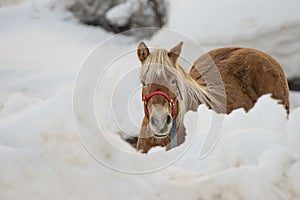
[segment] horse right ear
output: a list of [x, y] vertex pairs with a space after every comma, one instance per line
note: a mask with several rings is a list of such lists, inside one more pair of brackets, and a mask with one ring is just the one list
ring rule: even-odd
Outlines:
[[141, 42], [138, 46], [137, 53], [138, 57], [141, 62], [142, 63], [143, 63], [150, 53], [148, 48], [144, 42]]
[[174, 63], [176, 63], [179, 56], [180, 56], [182, 49], [183, 43], [182, 40], [179, 44], [171, 49], [169, 53], [168, 51], [168, 56], [172, 59]]

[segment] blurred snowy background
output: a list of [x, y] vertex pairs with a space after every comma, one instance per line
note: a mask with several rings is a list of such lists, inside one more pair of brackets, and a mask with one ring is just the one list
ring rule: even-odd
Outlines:
[[[204, 159], [199, 159], [199, 147], [204, 137], [204, 132], [198, 132], [194, 143], [182, 157], [170, 166], [154, 173], [135, 175], [117, 172], [102, 165], [91, 157], [83, 147], [78, 138], [73, 117], [72, 104], [73, 86], [80, 66], [94, 48], [115, 33], [144, 25], [162, 27], [176, 30], [194, 39], [207, 50], [218, 47], [229, 46], [245, 46], [259, 49], [268, 53], [277, 59], [282, 65], [288, 78], [300, 76], [300, 2], [296, 0], [282, 0], [249, 1], [227, 0], [223, 1], [209, 0], [174, 0], [170, 1], [156, 0], [121, 0], [115, 1], [93, 0], [0, 0], [0, 167], [0, 200], [23, 199], [192, 199], [300, 199], [300, 93], [291, 92], [292, 111], [287, 120], [284, 109], [268, 96], [262, 97], [251, 111], [245, 115], [244, 110], [238, 110], [227, 116], [219, 143], [211, 154]], [[105, 54], [113, 56], [117, 49], [135, 49], [140, 40], [145, 39], [148, 44], [160, 47], [171, 48], [160, 43], [168, 37], [164, 32], [145, 32], [129, 32], [113, 45], [105, 47]], [[152, 163], [147, 163], [147, 156], [141, 155], [143, 162], [134, 161], [111, 148], [99, 148], [108, 161], [121, 168], [125, 165], [128, 169], [137, 167], [146, 168]], [[198, 116], [203, 126], [209, 125], [213, 112], [201, 105], [197, 113], [187, 113], [185, 121], [188, 132], [194, 130], [197, 125], [194, 119]], [[129, 152], [135, 152], [134, 148], [124, 141], [110, 123], [114, 122], [109, 113], [103, 111], [107, 116], [107, 133], [116, 144]], [[181, 146], [169, 152], [161, 152], [161, 162], [175, 152], [182, 151], [187, 146]], [[121, 63], [125, 67], [139, 64], [134, 52], [132, 58]], [[191, 44], [186, 43], [183, 51], [186, 55]], [[122, 76], [121, 72], [111, 72], [111, 76]], [[98, 140], [106, 140], [100, 134]], [[132, 113], [138, 117], [141, 113]], [[177, 38], [171, 38], [175, 43]], [[81, 120], [87, 120], [84, 115]]]

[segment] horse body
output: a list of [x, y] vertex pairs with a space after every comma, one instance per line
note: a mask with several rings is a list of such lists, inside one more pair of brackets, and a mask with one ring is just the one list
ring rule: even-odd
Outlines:
[[[183, 125], [183, 116], [186, 111], [191, 110], [196, 110], [200, 104], [205, 104], [218, 113], [229, 113], [234, 110], [239, 108], [243, 108], [247, 111], [252, 108], [257, 100], [261, 95], [271, 93], [272, 97], [279, 100], [289, 112], [289, 92], [286, 78], [278, 62], [270, 56], [257, 50], [246, 48], [222, 48], [211, 51], [199, 57], [194, 63], [189, 73], [186, 73], [181, 66], [177, 64], [177, 59], [181, 53], [182, 43], [176, 46], [169, 51], [160, 49], [150, 53], [146, 45], [142, 42], [138, 48], [138, 56], [142, 64], [140, 78], [143, 85], [143, 96], [145, 107], [145, 114], [139, 136], [137, 145], [137, 149], [145, 153], [153, 146], [161, 146], [170, 149], [171, 135], [170, 136], [172, 122], [177, 121], [176, 132], [177, 145], [183, 144], [185, 136], [185, 129]], [[162, 95], [151, 95], [157, 91], [161, 91]], [[176, 103], [170, 104], [170, 99], [176, 100]], [[150, 94], [151, 98], [145, 100], [145, 97]], [[166, 120], [172, 115], [172, 120]]]
[[273, 58], [267, 54], [257, 50], [246, 48], [235, 48], [222, 48], [211, 51], [199, 57], [194, 64], [189, 73], [192, 78], [196, 80], [198, 84], [204, 86], [206, 85], [205, 80], [203, 80], [203, 76], [215, 65], [218, 69], [224, 84], [226, 95], [226, 113], [229, 113], [234, 110], [240, 108], [244, 108], [247, 112], [252, 108], [259, 97], [265, 94], [272, 94], [272, 97], [279, 100], [285, 107], [288, 112], [289, 110], [289, 91], [286, 77], [279, 63]]

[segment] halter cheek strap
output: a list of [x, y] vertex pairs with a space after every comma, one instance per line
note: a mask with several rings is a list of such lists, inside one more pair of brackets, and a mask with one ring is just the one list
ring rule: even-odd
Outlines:
[[170, 98], [165, 92], [159, 91], [154, 91], [147, 95], [142, 97], [142, 101], [144, 102], [144, 109], [147, 115], [149, 115], [149, 111], [147, 105], [147, 103], [153, 96], [158, 95], [164, 96], [167, 100], [168, 101], [171, 108], [171, 113], [174, 120], [175, 116], [175, 104], [177, 101], [177, 97], [173, 98]]

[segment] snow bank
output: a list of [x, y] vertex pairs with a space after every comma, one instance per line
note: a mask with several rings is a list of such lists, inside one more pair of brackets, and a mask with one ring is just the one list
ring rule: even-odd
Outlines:
[[[1, 121], [0, 128], [1, 151], [0, 156], [2, 161], [0, 166], [1, 188], [1, 199], [54, 199], [63, 199], [67, 198], [78, 199], [90, 199], [101, 198], [122, 199], [125, 195], [130, 198], [163, 199], [180, 199], [184, 198], [193, 199], [201, 198], [206, 199], [212, 199], [216, 197], [223, 199], [300, 199], [298, 187], [300, 179], [300, 153], [299, 144], [300, 140], [299, 129], [300, 109], [292, 111], [289, 121], [285, 119], [285, 112], [283, 107], [278, 105], [267, 96], [263, 97], [249, 113], [239, 110], [225, 117], [224, 125], [218, 145], [211, 155], [203, 160], [199, 160], [199, 143], [202, 137], [202, 133], [198, 133], [194, 143], [183, 156], [174, 164], [163, 170], [150, 174], [139, 175], [125, 174], [109, 169], [93, 160], [80, 143], [76, 134], [72, 118], [72, 111], [69, 101], [71, 97], [71, 88], [64, 88], [51, 99], [33, 107], [25, 112]], [[123, 166], [148, 165], [147, 159], [142, 163], [129, 160], [130, 155], [119, 157], [118, 151], [108, 147], [101, 152], [108, 156], [107, 160], [122, 168]], [[185, 120], [188, 133], [192, 133], [193, 127], [189, 126], [195, 118], [195, 114], [200, 116], [199, 120], [209, 116], [213, 113], [202, 105], [197, 113], [188, 113]], [[114, 136], [114, 141], [127, 151], [133, 151], [120, 137]], [[200, 120], [200, 126], [206, 126], [209, 120]], [[166, 155], [172, 152], [160, 152], [162, 160]], [[187, 147], [180, 146], [177, 150], [182, 151]], [[104, 136], [100, 139], [105, 140]]]

